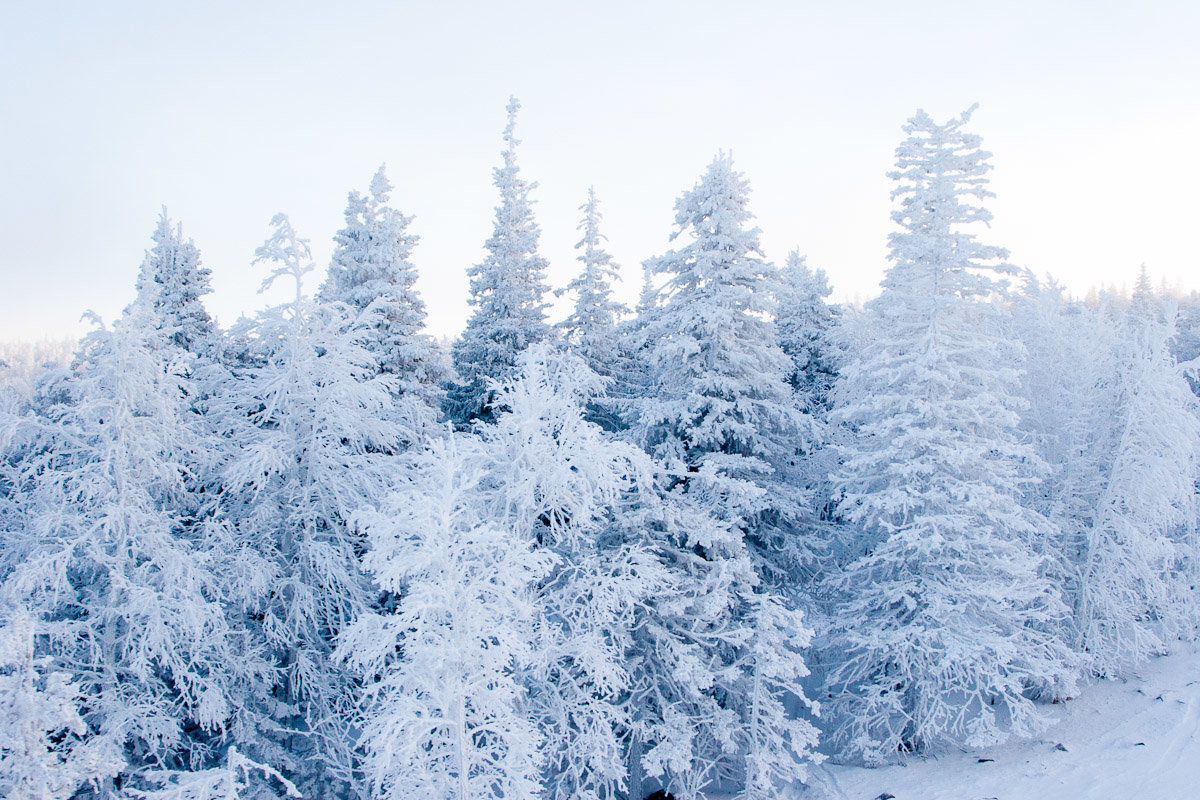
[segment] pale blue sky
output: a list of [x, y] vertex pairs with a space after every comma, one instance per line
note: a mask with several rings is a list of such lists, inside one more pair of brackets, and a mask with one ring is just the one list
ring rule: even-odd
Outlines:
[[903, 121], [921, 106], [941, 120], [979, 101], [971, 127], [994, 154], [995, 223], [986, 240], [1012, 249], [1014, 262], [1055, 276], [1080, 293], [1094, 283], [1129, 283], [1143, 261], [1155, 276], [1200, 289], [1200, 259], [1194, 239], [1200, 207], [1200, 2], [670, 2], [378, 2], [5, 2], [0, 16], [0, 341], [78, 332], [84, 308], [110, 319], [132, 298], [134, 277], [162, 204], [200, 246], [217, 290], [206, 301], [224, 325], [266, 302], [254, 293], [263, 275], [248, 263], [274, 212], [284, 210], [313, 245], [322, 274], [349, 189], [364, 189], [376, 167], [386, 160], [398, 209], [413, 215], [422, 243], [414, 254], [435, 333], [455, 333], [466, 318], [464, 269], [479, 258], [497, 196], [490, 182], [510, 93], [522, 99], [520, 161], [525, 178], [538, 181], [536, 210], [554, 285], [563, 286], [575, 271], [576, 210], [593, 182], [601, 199], [611, 251], [624, 268], [627, 296], [637, 293], [641, 260], [668, 248], [674, 198], [693, 184], [718, 149], [730, 150], [749, 180], [767, 255], [779, 261], [795, 246], [830, 273], [837, 298], [870, 297], [886, 264], [891, 161]]

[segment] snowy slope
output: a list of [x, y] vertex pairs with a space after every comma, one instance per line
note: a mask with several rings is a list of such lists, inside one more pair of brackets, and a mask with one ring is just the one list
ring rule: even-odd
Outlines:
[[816, 768], [809, 787], [793, 795], [804, 800], [874, 800], [886, 792], [899, 800], [1172, 800], [1200, 797], [1200, 651], [1192, 648], [1152, 660], [1126, 681], [1102, 681], [1086, 687], [1076, 699], [1047, 709], [1055, 721], [1042, 736], [997, 747], [943, 754], [938, 758], [915, 759], [903, 766], [873, 769], [829, 765]]

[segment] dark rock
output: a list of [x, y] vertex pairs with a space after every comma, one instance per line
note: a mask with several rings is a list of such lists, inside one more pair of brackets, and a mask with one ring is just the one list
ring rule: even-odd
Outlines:
[[993, 760], [995, 759], [987, 758], [978, 758], [976, 763], [987, 763], [995, 761]]
[[1069, 751], [1062, 743], [1057, 743], [1054, 748], [1056, 751], [1067, 752]]

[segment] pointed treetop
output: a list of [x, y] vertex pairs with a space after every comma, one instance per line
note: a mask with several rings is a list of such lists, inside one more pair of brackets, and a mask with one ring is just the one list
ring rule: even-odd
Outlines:
[[652, 261], [648, 260], [642, 263], [643, 278], [638, 300], [635, 311], [638, 316], [643, 316], [653, 309], [657, 305], [658, 295], [658, 289], [655, 283], [655, 269]]
[[599, 202], [595, 193], [594, 185], [589, 185], [587, 199], [583, 205], [579, 206], [578, 210], [584, 212], [584, 218], [577, 226], [577, 230], [583, 231], [585, 237], [574, 245], [576, 249], [586, 246], [590, 242], [597, 242], [608, 239], [599, 230], [599, 221], [603, 218], [598, 209]]
[[600, 231], [599, 225], [604, 216], [599, 212], [599, 202], [593, 186], [589, 186], [587, 199], [585, 203], [578, 207], [578, 210], [584, 213], [584, 217], [577, 226], [577, 230], [583, 231], [583, 238], [574, 245], [576, 249], [584, 248], [585, 252], [575, 259], [586, 264], [590, 261], [589, 255], [598, 249], [600, 242], [607, 241], [607, 237]]
[[386, 175], [386, 163], [380, 165], [370, 184], [370, 192], [374, 200], [379, 204], [383, 204], [387, 202], [393, 187]]
[[507, 114], [507, 123], [503, 133], [503, 137], [507, 147], [507, 151], [514, 151], [516, 146], [520, 144], [520, 140], [515, 138], [515, 129], [517, 113], [521, 107], [519, 100], [514, 96], [510, 96], [508, 104], [506, 108]]
[[172, 222], [164, 205], [152, 235], [153, 247], [146, 251], [136, 283], [137, 299], [125, 313], [131, 313], [135, 305], [150, 315], [152, 325], [167, 336], [175, 345], [190, 352], [208, 352], [216, 334], [215, 327], [202, 301], [203, 296], [211, 292], [210, 271], [202, 265], [199, 250], [193, 241], [184, 237], [181, 224]]
[[968, 226], [978, 223], [987, 224], [993, 216], [980, 202], [995, 195], [987, 189], [991, 153], [981, 149], [982, 137], [962, 131], [963, 126], [975, 107], [941, 125], [936, 123], [924, 111], [918, 111], [903, 128], [908, 136], [896, 149], [896, 169], [887, 176], [898, 183], [891, 196], [900, 201], [891, 218], [903, 229], [889, 235], [889, 258], [893, 263], [882, 284], [886, 288], [903, 288], [905, 293], [921, 297], [982, 296], [1005, 289], [1007, 283], [998, 276], [1017, 274], [1017, 269], [1004, 261], [1010, 253], [1003, 248], [981, 244]]
[[748, 180], [740, 173], [734, 170], [732, 155], [720, 150], [696, 186], [679, 197], [675, 205], [676, 213], [675, 222], [678, 228], [670, 237], [672, 241], [690, 228], [697, 240], [713, 237], [718, 239], [729, 234], [735, 238], [739, 247], [761, 255], [759, 240], [760, 229], [744, 227], [754, 218], [748, 207], [750, 189]]
[[1153, 319], [1160, 315], [1160, 302], [1157, 298], [1147, 267], [1143, 262], [1140, 267], [1139, 274], [1131, 296], [1130, 308], [1135, 316], [1147, 319]]

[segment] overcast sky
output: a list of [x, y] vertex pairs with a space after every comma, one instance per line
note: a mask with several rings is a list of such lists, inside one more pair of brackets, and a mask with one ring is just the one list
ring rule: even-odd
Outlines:
[[1080, 294], [1093, 284], [1129, 284], [1143, 261], [1156, 279], [1200, 289], [1200, 6], [1198, 2], [675, 2], [162, 2], [75, 2], [3, 0], [0, 14], [0, 340], [75, 334], [85, 308], [112, 319], [131, 298], [137, 269], [163, 204], [200, 248], [216, 289], [206, 303], [224, 326], [268, 301], [255, 293], [264, 269], [248, 264], [274, 212], [285, 211], [312, 244], [322, 278], [349, 189], [365, 189], [376, 167], [386, 161], [397, 208], [416, 217], [411, 229], [422, 238], [415, 255], [434, 333], [455, 334], [466, 320], [466, 266], [479, 260], [497, 198], [490, 172], [498, 162], [507, 97], [521, 98], [519, 163], [534, 192], [552, 284], [562, 287], [575, 272], [578, 208], [593, 183], [602, 203], [610, 250], [624, 269], [626, 296], [637, 294], [641, 261], [668, 248], [675, 199], [723, 148], [749, 178], [766, 254], [779, 262], [795, 247], [830, 273], [837, 299], [871, 297], [886, 265], [891, 165], [903, 122], [920, 106], [941, 121], [979, 102], [970, 127], [993, 154], [994, 225], [981, 238], [1011, 250], [1013, 262], [1056, 277]]

